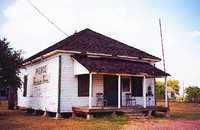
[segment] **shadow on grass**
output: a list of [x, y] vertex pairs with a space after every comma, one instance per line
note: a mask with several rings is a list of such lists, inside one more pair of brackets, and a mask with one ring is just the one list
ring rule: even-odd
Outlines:
[[177, 112], [175, 113], [171, 113], [171, 118], [175, 119], [179, 119], [192, 120], [200, 120], [200, 112], [198, 113], [193, 113], [195, 112], [191, 113], [183, 113], [179, 112], [181, 113]]
[[[195, 112], [197, 113], [191, 112], [192, 113], [186, 112], [188, 113], [184, 112], [186, 113], [176, 112], [171, 112], [170, 114], [170, 118], [168, 119], [174, 119], [189, 120], [200, 120], [200, 112]], [[166, 119], [166, 117], [161, 113], [156, 113], [156, 115], [152, 118], [159, 119]]]
[[128, 120], [127, 117], [123, 116], [116, 116], [114, 117], [110, 115], [103, 116], [101, 115], [96, 115], [95, 117], [90, 120], [86, 120], [85, 118], [81, 117], [80, 117], [74, 120], [76, 121], [85, 122], [83, 121], [90, 122], [90, 123], [86, 125], [88, 126], [84, 126], [83, 130], [118, 130], [122, 128], [122, 126], [128, 124]]

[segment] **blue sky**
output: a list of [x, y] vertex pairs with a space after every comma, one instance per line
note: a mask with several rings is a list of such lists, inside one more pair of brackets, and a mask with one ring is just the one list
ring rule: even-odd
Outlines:
[[0, 14], [0, 19], [1, 17], [0, 24], [2, 24], [4, 22], [5, 18], [3, 14], [2, 10], [4, 10], [11, 4], [13, 4], [11, 3], [15, 1], [13, 0], [0, 0], [0, 11], [1, 9]]
[[165, 15], [165, 17], [172, 19], [169, 21], [180, 23], [181, 21], [183, 25], [187, 25], [185, 26], [186, 28], [184, 29], [197, 29], [197, 26], [199, 30], [200, 29], [199, 25], [200, 15], [199, 16], [200, 7], [199, 9], [200, 1], [198, 0], [168, 0], [164, 1], [160, 0], [154, 0], [154, 2], [150, 2], [149, 0], [149, 4], [160, 16]]
[[[126, 43], [137, 48], [144, 50], [154, 55], [161, 57], [161, 50], [159, 33], [158, 18], [161, 17], [162, 21], [164, 39], [166, 55], [167, 71], [171, 74], [173, 78], [180, 80], [181, 84], [192, 85], [200, 85], [200, 75], [199, 70], [200, 62], [199, 58], [200, 54], [200, 14], [199, 16], [200, 8], [200, 0], [95, 0], [86, 0], [82, 1], [78, 0], [58, 0], [54, 1], [44, 0], [32, 0], [32, 2], [40, 8], [45, 14], [62, 28], [69, 35], [73, 34], [75, 30], [79, 31], [85, 28], [90, 28], [94, 30]], [[18, 49], [22, 49], [24, 52], [24, 56], [27, 57], [49, 46], [66, 37], [66, 36], [60, 33], [35, 11], [27, 2], [27, 0], [0, 0], [0, 35], [7, 37], [13, 46]], [[163, 68], [161, 63], [157, 63], [159, 68]]]

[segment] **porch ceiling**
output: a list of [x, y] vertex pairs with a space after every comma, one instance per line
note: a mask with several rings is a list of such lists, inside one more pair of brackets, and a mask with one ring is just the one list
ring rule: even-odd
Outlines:
[[75, 59], [86, 68], [91, 72], [102, 73], [111, 73], [136, 75], [145, 75], [151, 77], [156, 77], [169, 76], [169, 74], [163, 71], [148, 63], [133, 61], [120, 59], [100, 57], [91, 57], [76, 55], [72, 57]]

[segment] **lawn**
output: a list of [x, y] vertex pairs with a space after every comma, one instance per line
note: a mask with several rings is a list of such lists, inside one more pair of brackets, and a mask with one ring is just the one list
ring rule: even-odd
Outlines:
[[179, 119], [194, 120], [200, 120], [200, 104], [194, 103], [181, 103], [171, 102], [170, 104], [170, 108], [171, 118], [174, 119]]
[[67, 119], [55, 120], [54, 118], [50, 117], [47, 118], [39, 116], [35, 116], [25, 113], [27, 112], [17, 110], [13, 111], [8, 110], [7, 111], [5, 103], [3, 104], [5, 105], [1, 104], [0, 109], [0, 130], [72, 130], [70, 129], [79, 130], [116, 130], [121, 129], [124, 125], [128, 123], [128, 121], [126, 117], [122, 116], [113, 117], [109, 116], [101, 117], [90, 120], [89, 121], [84, 118], [71, 119]]
[[5, 103], [0, 105], [0, 130], [67, 130], [71, 129], [78, 130], [76, 129], [87, 130], [107, 130], [130, 129], [139, 129], [144, 130], [146, 127], [149, 130], [157, 128], [160, 130], [163, 128], [166, 130], [174, 128], [184, 127], [183, 130], [186, 130], [192, 128], [200, 129], [200, 104], [184, 103], [171, 102], [170, 105], [171, 114], [171, 118], [167, 119], [162, 116], [159, 116], [148, 119], [142, 119], [138, 120], [138, 119], [130, 121], [131, 120], [128, 121], [126, 117], [122, 116], [113, 117], [109, 116], [95, 118], [89, 121], [83, 118], [73, 119], [66, 119], [56, 120], [51, 117], [45, 118], [47, 117], [36, 116], [30, 115], [23, 111], [16, 110], [14, 111], [7, 110], [6, 107]]

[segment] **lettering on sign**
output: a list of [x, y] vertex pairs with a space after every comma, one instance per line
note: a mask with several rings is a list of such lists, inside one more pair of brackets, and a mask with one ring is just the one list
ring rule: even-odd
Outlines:
[[35, 72], [35, 76], [33, 78], [33, 85], [39, 85], [44, 83], [48, 83], [49, 81], [49, 75], [47, 73], [47, 65], [46, 65], [36, 68]]

